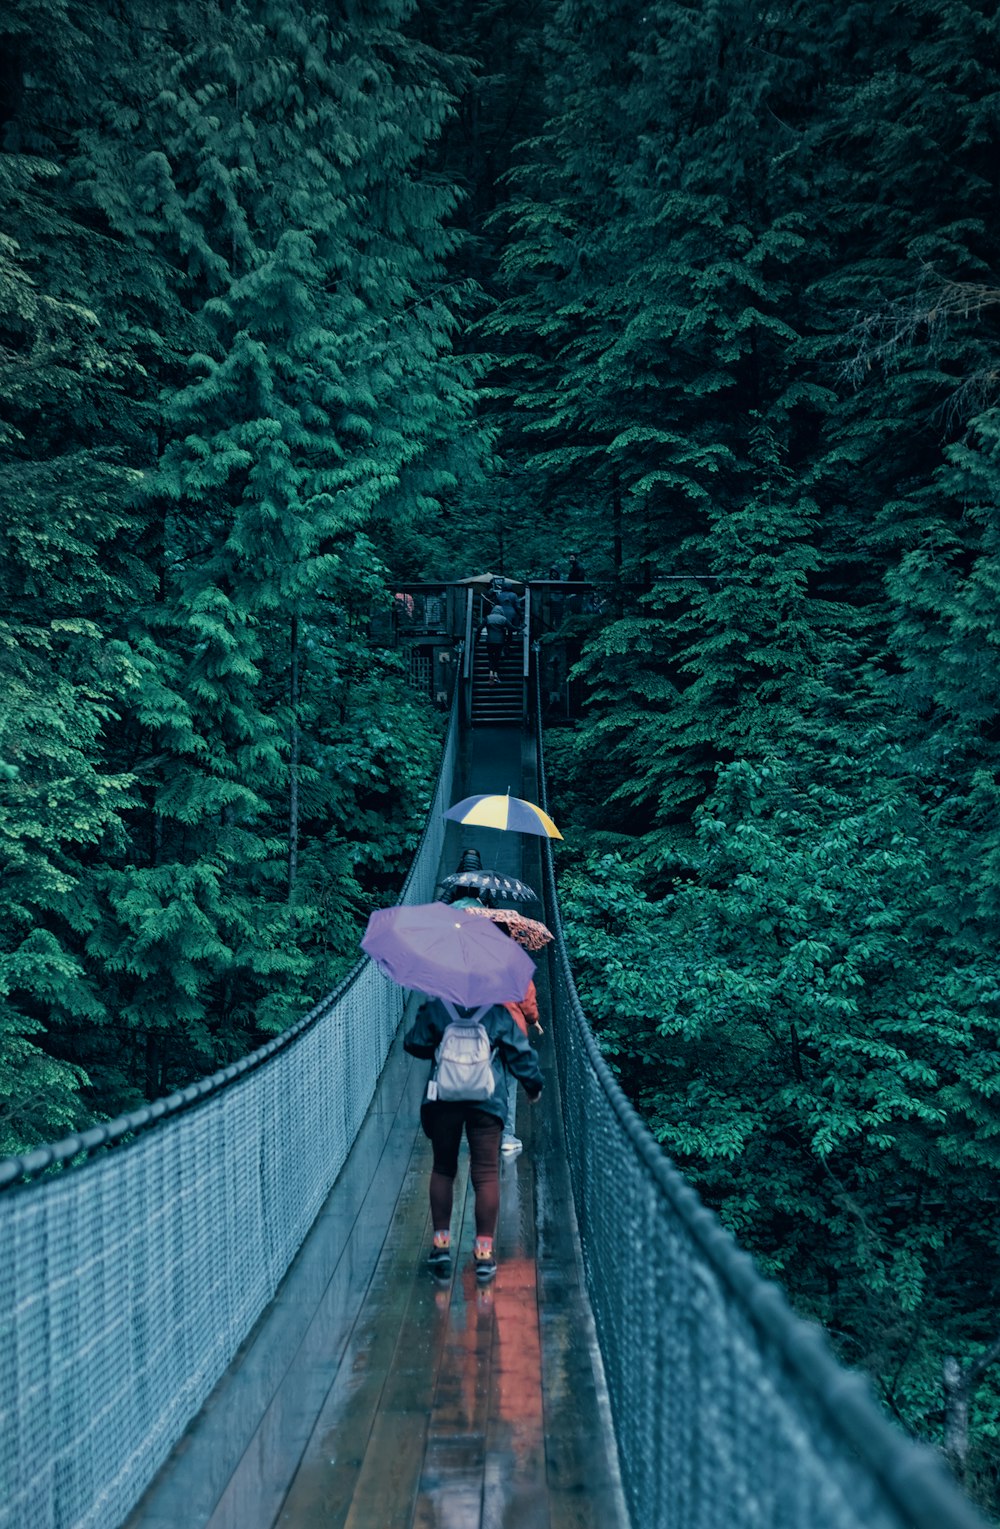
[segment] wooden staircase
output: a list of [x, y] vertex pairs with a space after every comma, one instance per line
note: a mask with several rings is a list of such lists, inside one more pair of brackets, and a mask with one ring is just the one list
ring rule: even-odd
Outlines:
[[501, 659], [501, 676], [498, 683], [490, 683], [485, 641], [476, 641], [473, 659], [471, 722], [473, 726], [494, 726], [507, 725], [521, 727], [523, 720], [524, 695], [523, 676], [523, 644], [519, 633]]

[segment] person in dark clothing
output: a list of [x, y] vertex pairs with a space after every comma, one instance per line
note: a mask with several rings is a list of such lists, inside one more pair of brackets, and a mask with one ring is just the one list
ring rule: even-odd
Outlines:
[[500, 605], [500, 595], [504, 587], [504, 579], [498, 576], [491, 579], [490, 585], [483, 591], [483, 607], [484, 619], [489, 613]]
[[494, 906], [494, 898], [492, 892], [488, 889], [474, 886], [458, 885], [449, 888], [441, 899], [448, 906], [470, 907], [479, 906], [490, 908]]
[[501, 608], [495, 607], [486, 618], [478, 635], [481, 639], [485, 638], [490, 682], [495, 683], [499, 682], [501, 671], [501, 662], [508, 638], [509, 624]]
[[[475, 1229], [474, 1260], [477, 1278], [486, 1281], [497, 1272], [493, 1245], [499, 1209], [499, 1158], [503, 1125], [507, 1112], [507, 1091], [519, 1081], [533, 1102], [541, 1094], [542, 1076], [537, 1057], [505, 1006], [495, 1003], [480, 1017], [493, 1051], [494, 1092], [489, 1099], [476, 1102], [427, 1100], [421, 1106], [421, 1127], [432, 1143], [434, 1160], [429, 1187], [433, 1242], [427, 1264], [441, 1278], [451, 1273], [450, 1225], [460, 1144], [464, 1132], [469, 1145], [471, 1178], [475, 1195]], [[404, 1050], [417, 1057], [432, 1059], [451, 1017], [441, 1000], [430, 998], [419, 1009], [414, 1024], [403, 1039]], [[459, 1018], [470, 1018], [478, 1011], [456, 1007]]]
[[518, 597], [512, 589], [505, 587], [498, 591], [497, 599], [500, 606], [503, 610], [512, 631], [520, 630], [523, 620], [521, 603]]

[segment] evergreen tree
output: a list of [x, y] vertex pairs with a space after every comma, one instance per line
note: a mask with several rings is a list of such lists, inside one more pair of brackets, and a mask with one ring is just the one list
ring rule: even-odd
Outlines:
[[727, 766], [698, 821], [697, 834], [670, 893], [653, 901], [644, 869], [615, 856], [593, 857], [561, 883], [575, 966], [608, 1056], [666, 1149], [765, 1269], [781, 1278], [798, 1307], [828, 1323], [847, 1361], [872, 1370], [889, 1405], [914, 1429], [933, 1432], [939, 1416], [941, 1361], [952, 1348], [970, 1356], [995, 1336], [988, 1253], [995, 1240], [997, 989], [986, 952], [958, 967], [937, 936], [932, 852], [896, 746], [874, 732], [852, 759], [834, 760], [843, 783], [803, 786], [778, 760]]
[[829, 374], [830, 362], [845, 363], [840, 400], [812, 469], [811, 490], [824, 507], [829, 573], [856, 603], [872, 605], [878, 646], [885, 644], [883, 572], [926, 532], [926, 489], [941, 460], [942, 446], [961, 437], [970, 414], [978, 412], [969, 382], [990, 369], [995, 335], [970, 304], [965, 312], [940, 300], [941, 286], [993, 280], [997, 239], [995, 128], [989, 125], [997, 78], [989, 15], [977, 0], [941, 9], [927, 0], [902, 10], [889, 4], [831, 9], [828, 19], [837, 57], [807, 149], [819, 193], [818, 222], [831, 257], [811, 281], [819, 322], [806, 354]]
[[[140, 859], [107, 874], [105, 916], [93, 935], [91, 953], [121, 974], [126, 1016], [140, 1033], [182, 1029], [206, 1055], [208, 1015], [223, 1016], [219, 1039], [252, 1023], [281, 1026], [302, 1007], [317, 976], [313, 953], [320, 916], [298, 853], [303, 772], [324, 733], [327, 697], [301, 690], [301, 641], [380, 578], [370, 534], [382, 519], [417, 515], [448, 482], [447, 441], [458, 433], [469, 403], [469, 372], [449, 351], [455, 311], [441, 282], [454, 190], [422, 174], [421, 158], [450, 108], [444, 65], [396, 30], [404, 8], [387, 2], [356, 26], [333, 32], [325, 12], [294, 2], [227, 7], [206, 22], [201, 7], [177, 6], [143, 152], [121, 139], [114, 152], [136, 164], [138, 216], [105, 202], [106, 215], [152, 250], [170, 252], [177, 280], [206, 335], [205, 349], [189, 358], [187, 384], [164, 396], [164, 444], [145, 492], [162, 513], [162, 573], [155, 599], [132, 622], [133, 642], [150, 668], [135, 709], [149, 753], [162, 758], [152, 783], [153, 832]], [[310, 814], [341, 834], [353, 815], [337, 780], [311, 770]], [[341, 913], [361, 900], [347, 859], [337, 865]], [[364, 710], [346, 720], [350, 737], [370, 720]]]
[[[971, 1355], [994, 1338], [988, 1291], [976, 1270], [996, 1229], [987, 1194], [993, 1167], [995, 998], [984, 928], [993, 907], [991, 621], [995, 433], [991, 414], [967, 421], [992, 395], [996, 148], [989, 106], [997, 84], [982, 6], [778, 7], [762, 19], [723, 3], [698, 10], [663, 5], [613, 17], [605, 50], [584, 6], [560, 6], [550, 36], [562, 74], [547, 132], [528, 150], [508, 267], [517, 295], [496, 320], [510, 334], [542, 333], [551, 352], [527, 351], [519, 407], [550, 448], [534, 465], [580, 486], [591, 518], [621, 531], [621, 566], [650, 592], [589, 640], [578, 668], [590, 695], [571, 784], [589, 827], [632, 863], [585, 864], [598, 889], [570, 880], [582, 981], [625, 1081], [669, 1146], [743, 1238], [882, 1380], [888, 1400], [914, 1427], [930, 1427], [946, 1344]], [[620, 81], [614, 119], [596, 82]], [[546, 195], [558, 208], [551, 234], [543, 225]], [[591, 769], [605, 794], [586, 797]]]
[[41, 1110], [24, 1059], [37, 1036], [50, 1054], [86, 1064], [90, 1107], [115, 1110], [243, 1051], [259, 1032], [281, 1027], [352, 961], [368, 902], [399, 882], [433, 773], [437, 723], [403, 683], [394, 659], [371, 654], [366, 625], [372, 604], [385, 599], [379, 548], [388, 527], [429, 514], [477, 464], [476, 433], [468, 430], [475, 365], [452, 352], [462, 298], [446, 272], [455, 190], [426, 166], [462, 73], [401, 30], [411, 7], [389, 0], [332, 27], [329, 10], [296, 3], [132, 8], [122, 17], [97, 3], [69, 12], [55, 1], [20, 7], [16, 28], [25, 84], [12, 94], [0, 178], [20, 238], [4, 244], [4, 345], [19, 369], [7, 391], [5, 563], [9, 674], [6, 726], [12, 902], [3, 1053], [4, 1083], [20, 1068], [36, 1115], [13, 1125], [8, 1144], [56, 1133], [72, 1116], [80, 1069], [46, 1062], [53, 1103]]
[[[103, 741], [136, 677], [131, 655], [113, 630], [145, 578], [126, 534], [143, 424], [142, 368], [119, 327], [106, 321], [95, 276], [114, 262], [66, 168], [67, 148], [110, 48], [113, 29], [95, 5], [68, 9], [54, 1], [16, 5], [8, 12], [4, 120], [0, 154], [0, 193], [7, 232], [0, 243], [0, 505], [0, 586], [2, 590], [0, 743], [5, 914], [0, 952], [0, 1152], [58, 1135], [79, 1118], [78, 1086], [86, 1081], [90, 1036], [110, 1021], [103, 988], [80, 954], [91, 867], [103, 857], [121, 851], [122, 819], [135, 800], [130, 774], [104, 752]], [[52, 1055], [56, 1031], [64, 1041]]]
[[992, 950], [998, 907], [996, 867], [998, 862], [996, 771], [1000, 760], [1000, 711], [995, 668], [997, 591], [1000, 568], [997, 516], [1000, 457], [1000, 418], [994, 410], [971, 422], [965, 440], [946, 449], [946, 461], [923, 494], [912, 498], [908, 508], [925, 516], [924, 537], [905, 554], [887, 582], [894, 601], [893, 646], [901, 671], [893, 683], [907, 704], [909, 758], [919, 785], [939, 865], [936, 888], [942, 937], [958, 962]]

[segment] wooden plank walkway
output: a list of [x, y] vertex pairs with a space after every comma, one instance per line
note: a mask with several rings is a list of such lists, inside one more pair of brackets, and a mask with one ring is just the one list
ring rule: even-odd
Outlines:
[[[599, 1361], [582, 1280], [564, 1153], [558, 1095], [548, 1033], [538, 1047], [547, 1086], [535, 1108], [520, 1095], [517, 1120], [524, 1154], [503, 1166], [497, 1280], [480, 1289], [471, 1266], [473, 1223], [464, 1152], [453, 1217], [454, 1271], [449, 1281], [435, 1281], [424, 1265], [430, 1237], [427, 1191], [431, 1157], [417, 1120], [427, 1065], [405, 1056], [399, 1035], [350, 1159], [270, 1307], [130, 1518], [129, 1529], [506, 1529], [627, 1529], [602, 1395]], [[522, 739], [510, 729], [477, 732], [466, 777], [469, 792], [520, 788]], [[522, 874], [521, 836], [505, 835], [502, 870]], [[451, 870], [468, 835], [456, 829], [446, 846], [444, 870]], [[545, 1028], [547, 988], [543, 959], [537, 971]]]

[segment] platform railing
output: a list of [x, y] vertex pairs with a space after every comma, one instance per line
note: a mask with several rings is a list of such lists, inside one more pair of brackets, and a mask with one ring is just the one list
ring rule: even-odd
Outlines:
[[462, 660], [462, 693], [463, 721], [467, 725], [471, 722], [475, 643], [474, 624], [474, 607], [476, 596], [473, 588], [469, 587], [466, 592], [466, 602]]
[[[765, 1279], [671, 1163], [624, 1095], [600, 1051], [576, 991], [558, 905], [551, 843], [543, 842], [546, 918], [556, 937], [550, 949], [554, 1034], [570, 1170], [586, 1277], [603, 1359], [624, 1488], [634, 1529], [984, 1529], [985, 1522], [958, 1489], [936, 1451], [909, 1438], [882, 1412], [866, 1379], [838, 1364], [821, 1329], [795, 1316], [779, 1286]], [[535, 714], [540, 801], [548, 810], [540, 700], [536, 685]]]
[[[337, 988], [285, 1034], [228, 1069], [117, 1121], [0, 1166], [0, 1347], [0, 1529], [112, 1529], [121, 1524], [268, 1304], [334, 1183], [363, 1121], [402, 1013], [404, 994], [363, 959]], [[436, 788], [400, 901], [430, 901], [434, 894], [457, 753], [457, 691]]]

